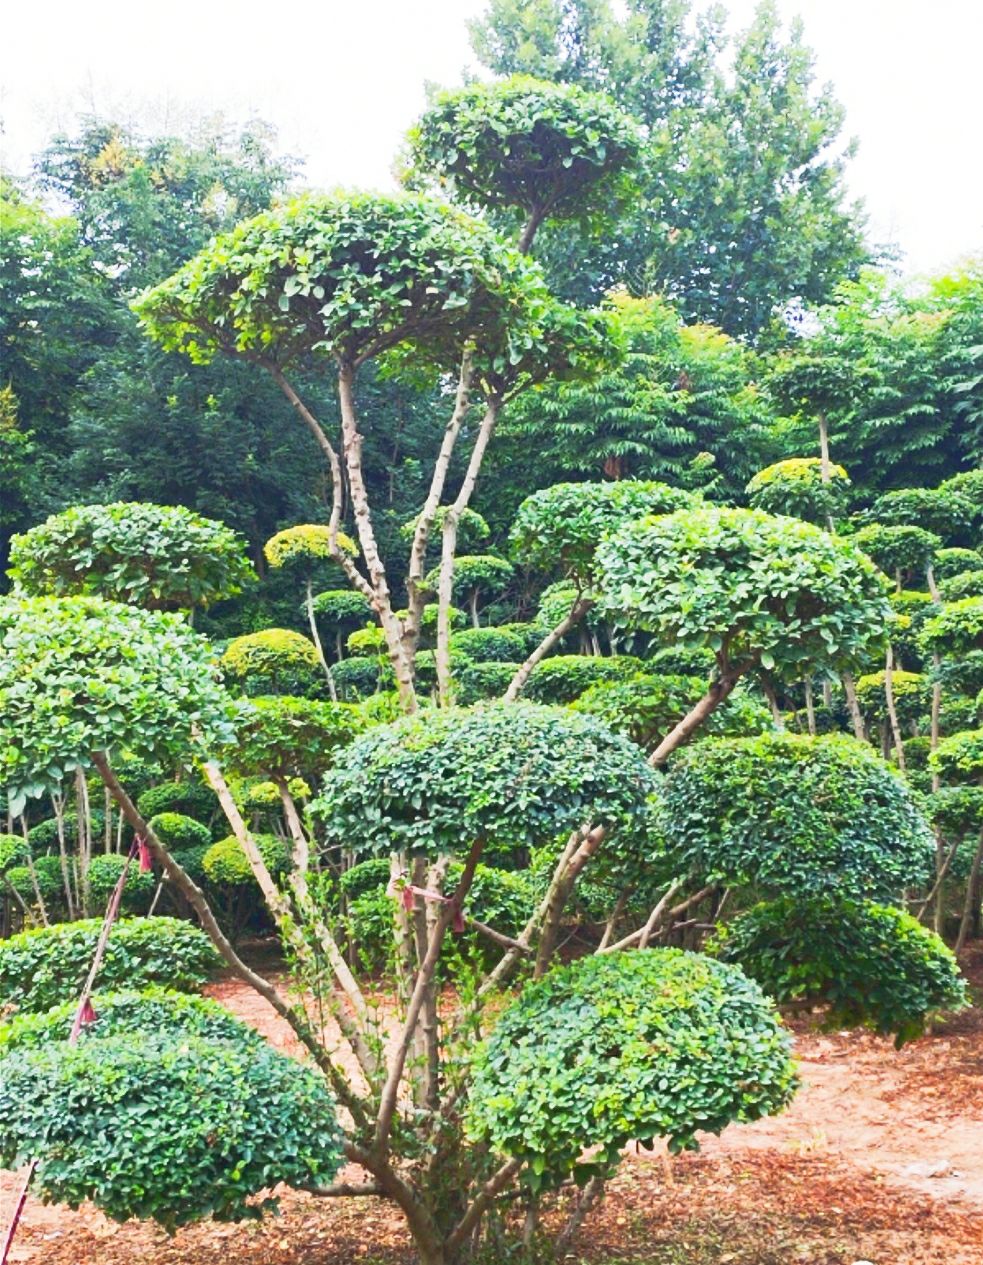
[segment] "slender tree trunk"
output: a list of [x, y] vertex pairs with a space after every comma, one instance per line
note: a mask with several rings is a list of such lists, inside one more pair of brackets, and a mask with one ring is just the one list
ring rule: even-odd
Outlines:
[[567, 616], [549, 632], [516, 672], [503, 697], [504, 702], [513, 702], [518, 698], [535, 668], [550, 652], [557, 643], [581, 622], [594, 605], [594, 600], [578, 594]]
[[655, 768], [661, 767], [673, 752], [686, 743], [692, 735], [717, 708], [729, 697], [740, 678], [740, 673], [722, 677], [712, 683], [706, 694], [660, 743], [649, 759], [649, 764]]
[[471, 593], [469, 601], [469, 608], [472, 628], [476, 629], [480, 627], [480, 623], [478, 615], [478, 590], [474, 589]]
[[894, 663], [893, 658], [893, 648], [889, 642], [887, 649], [885, 661], [885, 697], [889, 720], [899, 769], [903, 773], [907, 772], [901, 731], [894, 697], [893, 682]]
[[810, 736], [815, 737], [817, 732], [815, 707], [814, 703], [812, 681], [807, 677], [804, 682], [805, 704], [807, 719], [808, 732]]
[[867, 742], [867, 734], [857, 696], [856, 689], [852, 674], [845, 671], [840, 674], [855, 736], [860, 742]]
[[322, 667], [328, 683], [329, 691], [332, 701], [337, 702], [337, 693], [331, 670], [325, 656], [317, 625], [313, 603], [312, 586], [311, 579], [307, 578], [305, 588], [305, 607], [312, 638]]
[[980, 904], [980, 892], [981, 872], [983, 872], [983, 831], [981, 831], [968, 878], [963, 910], [954, 951], [957, 956], [961, 954], [968, 940], [971, 929], [978, 916]]

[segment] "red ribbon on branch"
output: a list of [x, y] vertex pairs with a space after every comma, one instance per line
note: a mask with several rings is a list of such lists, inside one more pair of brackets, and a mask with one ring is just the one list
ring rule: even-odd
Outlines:
[[457, 935], [466, 931], [466, 923], [462, 909], [452, 896], [448, 896], [434, 889], [425, 888], [414, 885], [401, 876], [391, 880], [386, 893], [392, 897], [399, 896], [406, 911], [413, 912], [416, 896], [429, 901], [453, 905], [452, 929]]

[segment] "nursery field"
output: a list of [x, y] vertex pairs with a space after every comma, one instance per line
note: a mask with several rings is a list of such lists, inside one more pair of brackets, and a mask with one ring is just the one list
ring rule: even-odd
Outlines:
[[[819, 1035], [797, 1020], [796, 1050], [804, 1086], [786, 1113], [703, 1140], [700, 1152], [672, 1158], [632, 1153], [566, 1259], [579, 1265], [797, 1265], [978, 1265], [983, 1233], [983, 953], [979, 948], [966, 965], [977, 1005], [896, 1052], [890, 1041], [859, 1033]], [[29, 1265], [277, 1265], [410, 1265], [414, 1258], [399, 1213], [374, 1199], [329, 1201], [287, 1192], [281, 1218], [233, 1226], [206, 1223], [168, 1236], [155, 1227], [133, 1221], [119, 1226], [88, 1206], [79, 1212], [30, 1200], [11, 1261]], [[231, 978], [207, 990], [283, 1050], [294, 1048], [290, 1032], [262, 999]], [[4, 1210], [9, 1207], [16, 1182], [12, 1173], [0, 1174]]]

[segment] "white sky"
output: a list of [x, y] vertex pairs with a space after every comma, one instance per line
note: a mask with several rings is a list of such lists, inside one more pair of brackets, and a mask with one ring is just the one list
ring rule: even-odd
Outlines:
[[[21, 173], [55, 126], [70, 126], [77, 111], [88, 109], [175, 121], [201, 110], [238, 118], [257, 115], [277, 126], [283, 148], [307, 158], [307, 181], [314, 185], [385, 186], [402, 133], [424, 106], [424, 81], [453, 85], [472, 60], [464, 21], [485, 9], [482, 0], [170, 0], [37, 0], [32, 4], [9, 4], [0, 26], [4, 163]], [[847, 111], [847, 132], [861, 139], [850, 177], [850, 190], [868, 201], [873, 239], [894, 241], [904, 249], [908, 272], [934, 271], [983, 248], [983, 7], [979, 0], [778, 0], [783, 17], [803, 16], [808, 43], [816, 50], [819, 80], [831, 80]], [[749, 21], [756, 0], [724, 0], [736, 28]]]

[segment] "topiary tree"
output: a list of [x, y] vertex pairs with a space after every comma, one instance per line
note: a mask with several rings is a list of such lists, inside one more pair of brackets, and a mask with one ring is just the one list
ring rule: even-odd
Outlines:
[[931, 569], [936, 555], [942, 543], [940, 537], [922, 528], [913, 526], [890, 526], [872, 524], [861, 528], [851, 538], [856, 547], [868, 555], [882, 571], [896, 579], [898, 591], [902, 590], [905, 581], [926, 575]]
[[709, 739], [677, 755], [666, 779], [659, 818], [666, 845], [677, 869], [691, 869], [702, 879], [752, 886], [757, 891], [800, 896], [817, 893], [890, 900], [929, 875], [934, 848], [931, 831], [904, 779], [865, 745], [841, 734], [810, 737], [785, 733], [748, 738]]
[[524, 652], [524, 640], [515, 632], [499, 627], [463, 630], [452, 635], [450, 646], [456, 660], [465, 660], [468, 664], [512, 662], [520, 660]]
[[926, 654], [954, 655], [963, 656], [983, 649], [983, 597], [969, 597], [945, 604], [923, 624], [920, 636], [920, 642]]
[[[983, 786], [983, 728], [954, 734], [942, 740], [929, 758], [929, 768], [946, 782], [958, 785], [972, 783]], [[955, 947], [956, 954], [961, 953], [971, 933], [979, 935], [981, 927], [981, 904], [983, 900], [983, 827], [981, 827], [977, 847], [970, 863], [964, 904]]]
[[752, 508], [775, 514], [791, 515], [816, 524], [827, 525], [843, 515], [847, 506], [851, 482], [845, 468], [834, 464], [825, 465], [820, 458], [790, 458], [769, 466], [754, 476], [745, 488]]
[[904, 488], [888, 492], [878, 497], [864, 516], [870, 523], [886, 526], [916, 527], [937, 535], [945, 543], [964, 536], [970, 531], [976, 512], [972, 499], [951, 489]]
[[321, 661], [315, 644], [301, 634], [289, 629], [272, 628], [234, 638], [227, 646], [220, 661], [223, 672], [248, 695], [262, 695], [275, 693], [294, 694], [316, 693], [323, 685]]
[[[513, 568], [507, 560], [491, 555], [456, 556], [455, 562], [452, 592], [464, 598], [470, 615], [472, 628], [476, 629], [480, 627], [478, 602], [481, 597], [487, 598], [501, 592], [508, 587], [513, 575]], [[439, 570], [427, 577], [427, 583], [436, 588], [439, 583]]]
[[344, 643], [347, 633], [363, 625], [371, 614], [371, 606], [364, 594], [351, 590], [328, 590], [313, 596], [311, 603], [316, 621], [325, 626], [334, 638], [336, 659], [344, 659]]
[[941, 599], [946, 602], [956, 602], [968, 597], [977, 598], [983, 598], [983, 565], [980, 568], [972, 571], [962, 572], [941, 581], [939, 586]]
[[597, 562], [601, 577], [601, 606], [619, 626], [648, 631], [687, 650], [707, 648], [713, 652], [717, 669], [706, 693], [652, 754], [652, 762], [659, 765], [695, 732], [749, 672], [759, 669], [795, 680], [805, 671], [840, 670], [864, 659], [883, 638], [890, 613], [884, 583], [872, 563], [849, 542], [795, 519], [769, 516], [761, 511], [703, 507], [629, 523], [614, 532], [598, 547]]
[[520, 211], [525, 217], [518, 248], [528, 251], [539, 226], [547, 219], [587, 219], [596, 208], [609, 211], [613, 200], [627, 196], [631, 188], [625, 174], [637, 160], [641, 140], [637, 125], [607, 97], [569, 84], [547, 83], [519, 75], [508, 80], [440, 93], [410, 136], [411, 156], [418, 169], [448, 184], [470, 204], [498, 211]]
[[[191, 817], [178, 812], [163, 811], [156, 814], [149, 814], [149, 825], [169, 850], [177, 852], [190, 848], [207, 847], [212, 841], [210, 828]], [[144, 807], [144, 815], [148, 815]]]
[[377, 626], [371, 625], [366, 626], [351, 633], [346, 640], [346, 648], [351, 656], [357, 657], [366, 656], [379, 656], [385, 653], [385, 635], [383, 630]]
[[[126, 864], [126, 858], [118, 853], [95, 855], [88, 864], [87, 877], [90, 898], [94, 912], [103, 913]], [[126, 880], [123, 888], [121, 908], [128, 913], [139, 914], [147, 912], [153, 899], [156, 882], [153, 872], [142, 872], [137, 866], [131, 865], [127, 871]]]
[[71, 507], [11, 540], [9, 575], [18, 593], [33, 596], [79, 595], [106, 598], [154, 610], [192, 610], [236, 595], [255, 578], [243, 540], [224, 524], [201, 516], [181, 506], [163, 506], [138, 502]]
[[603, 682], [609, 683], [622, 682], [638, 673], [643, 666], [642, 661], [633, 656], [617, 655], [606, 657], [582, 655], [556, 655], [542, 661], [532, 670], [525, 692], [531, 701], [553, 704], [571, 704], [589, 688]]
[[[917, 724], [926, 718], [931, 698], [931, 682], [924, 674], [897, 670], [892, 673], [893, 700], [897, 716], [900, 721], [910, 725]], [[865, 716], [875, 723], [885, 725], [889, 716], [885, 690], [886, 672], [861, 675], [856, 682], [857, 696]]]
[[935, 557], [934, 567], [936, 578], [942, 582], [964, 573], [983, 570], [983, 554], [975, 549], [959, 547], [952, 547], [939, 549]]
[[759, 903], [720, 928], [706, 949], [721, 960], [739, 965], [777, 1002], [825, 1006], [826, 1029], [865, 1026], [882, 1035], [894, 1034], [896, 1048], [921, 1034], [933, 1012], [962, 1009], [969, 1001], [954, 955], [939, 937], [906, 912], [867, 901], [840, 900], [830, 896], [786, 896], [774, 901]]

